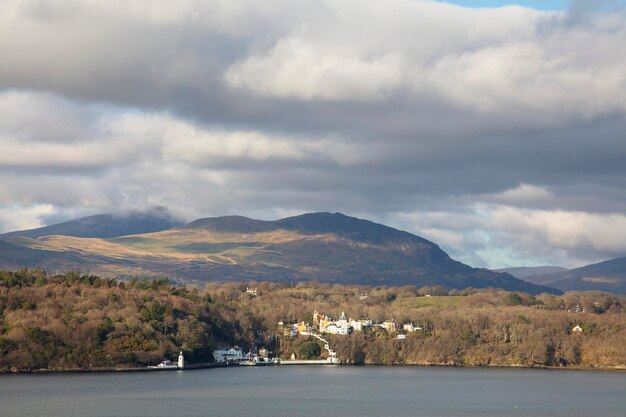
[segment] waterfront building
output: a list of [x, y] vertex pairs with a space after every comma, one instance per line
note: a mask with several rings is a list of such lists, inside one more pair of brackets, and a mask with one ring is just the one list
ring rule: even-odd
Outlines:
[[231, 362], [235, 362], [243, 360], [244, 356], [241, 348], [237, 347], [231, 347], [229, 348], [218, 349], [213, 352], [214, 359], [218, 363]]

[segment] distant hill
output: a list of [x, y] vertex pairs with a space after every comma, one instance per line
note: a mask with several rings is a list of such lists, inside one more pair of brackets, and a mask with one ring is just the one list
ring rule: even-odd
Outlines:
[[[313, 280], [350, 284], [383, 285], [414, 285], [418, 287], [439, 285], [453, 289], [493, 287], [534, 293], [558, 291], [519, 280], [509, 274], [473, 268], [452, 259], [434, 243], [404, 231], [337, 213], [313, 213], [272, 221], [262, 221], [239, 216], [230, 216], [200, 219], [181, 227], [167, 227], [169, 223], [157, 223], [162, 231], [127, 233], [135, 223], [119, 219], [125, 226], [114, 225], [118, 219], [104, 214], [91, 230], [88, 222], [78, 220], [78, 232], [68, 227], [72, 222], [32, 231], [6, 234], [3, 238], [12, 245], [23, 248], [29, 254], [21, 264], [25, 267], [43, 266], [49, 272], [79, 269], [107, 276], [167, 276], [184, 280], [207, 281], [237, 281], [260, 280], [282, 282]], [[6, 266], [9, 258], [0, 250], [0, 269]], [[109, 225], [108, 231], [100, 226], [104, 223]]]
[[550, 274], [535, 275], [527, 278], [527, 280], [559, 289], [563, 291], [578, 290], [584, 291], [589, 290], [603, 291], [621, 294], [626, 294], [626, 257], [621, 257], [610, 260], [578, 268]]
[[539, 266], [535, 267], [526, 267], [504, 268], [494, 270], [497, 272], [508, 273], [520, 279], [535, 283], [540, 283], [533, 280], [536, 277], [541, 277], [541, 276], [565, 271], [568, 269], [558, 266]]
[[103, 214], [91, 216], [44, 227], [33, 229], [0, 234], [0, 240], [7, 240], [12, 237], [17, 236], [26, 237], [35, 239], [43, 236], [58, 235], [88, 238], [110, 238], [128, 235], [156, 232], [169, 229], [183, 225], [183, 223], [174, 219], [166, 209], [158, 207], [148, 211], [142, 212], [135, 211], [121, 214]]

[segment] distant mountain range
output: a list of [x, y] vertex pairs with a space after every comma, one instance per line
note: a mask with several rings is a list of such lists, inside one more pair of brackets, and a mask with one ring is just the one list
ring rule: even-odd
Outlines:
[[575, 290], [582, 291], [602, 291], [620, 294], [626, 294], [626, 257], [621, 257], [570, 270], [560, 267], [547, 266], [543, 267], [513, 268], [495, 270], [499, 272], [506, 272], [520, 279], [540, 285], [544, 285], [556, 288], [562, 291], [571, 291]]
[[493, 287], [535, 293], [545, 292], [558, 293], [555, 289], [526, 282], [505, 273], [473, 268], [452, 259], [434, 243], [404, 231], [337, 213], [313, 213], [272, 221], [262, 221], [239, 216], [230, 216], [200, 219], [185, 225], [173, 219], [165, 209], [143, 213], [132, 213], [125, 215], [98, 215], [32, 230], [13, 232], [0, 235], [0, 268], [9, 269], [41, 267], [52, 273], [77, 269], [106, 276], [167, 276], [183, 280], [204, 281], [234, 281], [263, 280], [279, 282], [290, 282], [303, 280], [366, 285], [440, 285], [452, 289]]
[[558, 266], [538, 266], [536, 267], [520, 267], [508, 268], [496, 269], [495, 272], [509, 273], [517, 278], [533, 282], [533, 277], [537, 276], [541, 276], [549, 274], [552, 274], [568, 270], [566, 268]]

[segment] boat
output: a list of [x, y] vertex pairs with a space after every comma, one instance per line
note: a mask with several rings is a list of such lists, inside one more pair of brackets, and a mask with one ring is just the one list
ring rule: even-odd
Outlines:
[[255, 366], [259, 364], [259, 357], [250, 353], [244, 357], [244, 359], [239, 362], [240, 367], [241, 366]]
[[281, 362], [280, 358], [275, 357], [273, 358], [263, 358], [255, 356], [249, 359], [243, 360], [239, 362], [239, 366], [260, 366], [279, 365]]
[[177, 363], [174, 363], [167, 359], [164, 359], [162, 362], [157, 365], [153, 365], [147, 367], [149, 368], [154, 369], [178, 369], [179, 367]]
[[178, 357], [178, 361], [175, 363], [173, 362], [168, 359], [163, 359], [163, 361], [157, 365], [153, 365], [147, 367], [153, 369], [181, 369], [181, 371], [184, 367], [184, 359], [182, 351], [181, 350]]

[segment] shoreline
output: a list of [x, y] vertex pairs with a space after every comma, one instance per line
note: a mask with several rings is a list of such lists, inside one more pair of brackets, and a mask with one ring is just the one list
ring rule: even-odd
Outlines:
[[85, 373], [120, 373], [143, 372], [168, 372], [188, 370], [193, 370], [230, 367], [239, 365], [228, 364], [206, 363], [202, 363], [200, 364], [190, 364], [185, 366], [182, 370], [177, 368], [170, 368], [130, 367], [103, 367], [81, 368], [57, 368], [53, 369], [43, 368], [27, 370], [0, 370], [0, 375], [15, 374], [54, 374]]
[[[278, 365], [271, 365], [274, 367], [279, 367], [286, 364], [288, 367], [301, 366], [309, 367], [314, 366], [334, 366], [357, 367], [382, 367], [405, 368], [419, 367], [422, 368], [430, 368], [489, 369], [526, 369], [543, 370], [566, 371], [592, 371], [615, 372], [626, 372], [626, 366], [602, 367], [561, 367], [510, 365], [486, 365], [482, 366], [466, 365], [442, 364], [359, 364], [323, 363], [316, 361], [311, 361], [311, 363], [285, 363]], [[240, 364], [227, 364], [206, 363], [202, 364], [191, 364], [186, 366], [183, 370], [172, 368], [125, 367], [82, 368], [50, 369], [43, 368], [30, 370], [0, 370], [0, 375], [37, 374], [41, 375], [54, 374], [107, 373], [155, 372], [194, 370], [220, 368], [240, 367]]]

